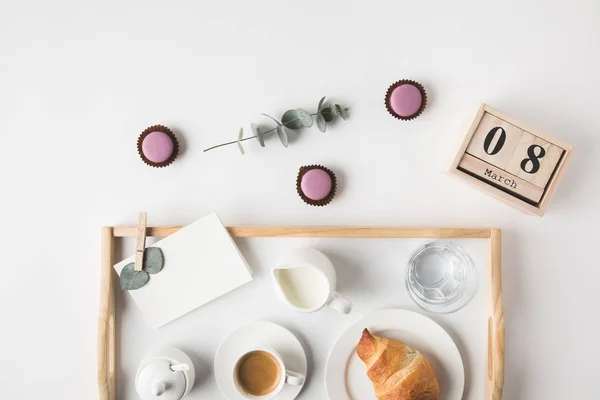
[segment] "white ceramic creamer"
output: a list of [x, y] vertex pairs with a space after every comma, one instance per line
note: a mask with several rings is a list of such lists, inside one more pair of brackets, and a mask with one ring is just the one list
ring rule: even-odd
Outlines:
[[335, 269], [329, 258], [319, 251], [312, 248], [302, 248], [293, 251], [285, 256], [272, 271], [273, 281], [276, 293], [287, 304], [294, 309], [301, 312], [314, 312], [327, 305], [342, 313], [350, 313], [353, 304], [335, 291], [337, 280]]

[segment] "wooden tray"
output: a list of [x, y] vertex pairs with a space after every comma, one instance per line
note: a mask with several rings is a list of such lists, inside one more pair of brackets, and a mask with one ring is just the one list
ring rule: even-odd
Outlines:
[[[485, 400], [501, 400], [504, 378], [504, 322], [501, 277], [501, 231], [497, 229], [443, 228], [387, 227], [383, 228], [365, 227], [229, 227], [228, 230], [232, 237], [244, 238], [261, 237], [306, 237], [329, 238], [402, 238], [411, 239], [416, 238], [441, 239], [485, 239], [488, 244], [488, 255], [487, 272], [485, 280], [486, 295], [487, 345], [486, 357], [487, 361]], [[100, 305], [98, 321], [98, 376], [99, 398], [103, 400], [116, 400], [115, 290], [116, 274], [113, 269], [116, 238], [136, 236], [137, 226], [102, 227], [102, 248]], [[147, 227], [147, 236], [164, 237], [176, 232], [183, 227], [171, 226], [167, 227]]]

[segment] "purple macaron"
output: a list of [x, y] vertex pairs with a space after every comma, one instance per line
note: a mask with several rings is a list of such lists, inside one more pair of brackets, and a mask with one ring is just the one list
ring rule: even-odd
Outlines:
[[178, 155], [178, 143], [176, 137], [170, 129], [161, 125], [154, 125], [144, 130], [138, 139], [137, 147], [139, 155], [146, 164], [158, 168], [166, 166], [172, 163]]
[[421, 114], [426, 105], [426, 94], [422, 85], [414, 81], [408, 80], [401, 80], [391, 85], [387, 92], [385, 99], [386, 108], [391, 115], [398, 119], [405, 120], [412, 120]]
[[335, 195], [336, 185], [337, 184], [335, 174], [329, 169], [318, 165], [302, 166], [298, 172], [297, 183], [297, 192], [305, 203], [315, 206], [323, 206], [329, 204]]

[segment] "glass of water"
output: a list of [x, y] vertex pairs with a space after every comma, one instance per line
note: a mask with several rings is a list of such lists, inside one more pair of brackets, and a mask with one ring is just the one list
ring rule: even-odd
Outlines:
[[466, 305], [474, 296], [478, 287], [478, 275], [471, 257], [463, 248], [453, 242], [440, 240], [427, 243], [416, 251], [408, 262], [406, 278], [406, 288], [412, 299], [424, 310], [439, 313], [449, 313], [457, 311]]

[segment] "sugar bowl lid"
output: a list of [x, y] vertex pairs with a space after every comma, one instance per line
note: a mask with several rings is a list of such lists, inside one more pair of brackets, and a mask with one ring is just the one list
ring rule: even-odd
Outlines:
[[187, 372], [190, 369], [188, 364], [174, 364], [170, 359], [157, 357], [150, 360], [141, 366], [137, 373], [136, 380], [136, 391], [142, 400], [179, 400], [183, 399], [190, 384], [187, 377]]

